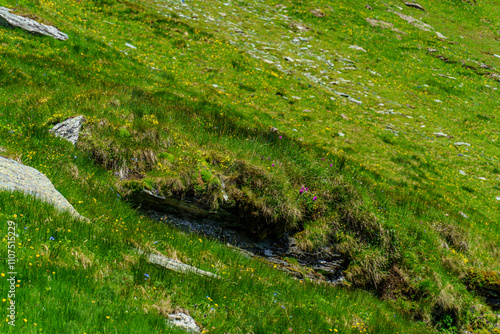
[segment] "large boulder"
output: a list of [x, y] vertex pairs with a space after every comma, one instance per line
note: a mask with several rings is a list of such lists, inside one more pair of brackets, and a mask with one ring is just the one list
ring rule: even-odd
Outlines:
[[0, 7], [0, 26], [11, 27], [15, 27], [23, 29], [33, 34], [39, 34], [53, 37], [53, 38], [64, 41], [68, 39], [68, 35], [65, 34], [58, 30], [57, 28], [40, 23], [34, 20], [11, 13], [12, 10], [4, 7]]
[[57, 124], [51, 129], [49, 131], [57, 136], [62, 138], [70, 142], [75, 146], [79, 137], [79, 133], [82, 125], [85, 120], [83, 116], [77, 116], [75, 117], [69, 118], [62, 122]]
[[5, 158], [0, 156], [0, 190], [14, 191], [18, 191], [35, 196], [52, 204], [58, 209], [62, 211], [67, 211], [76, 217], [87, 220], [80, 215], [66, 199], [66, 198], [59, 193], [51, 182], [44, 174], [33, 168], [19, 163], [13, 160]]

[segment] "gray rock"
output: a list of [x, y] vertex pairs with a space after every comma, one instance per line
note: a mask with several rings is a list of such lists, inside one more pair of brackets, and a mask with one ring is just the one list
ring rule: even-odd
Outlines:
[[0, 25], [8, 27], [15, 27], [23, 29], [33, 34], [39, 34], [53, 37], [53, 38], [64, 41], [68, 39], [68, 35], [63, 33], [54, 27], [42, 24], [34, 20], [24, 17], [16, 15], [11, 13], [12, 10], [4, 7], [0, 7]]
[[[161, 255], [153, 254], [147, 254], [146, 261], [163, 267], [167, 269], [182, 273], [192, 273], [201, 276], [205, 276], [220, 279], [221, 277], [217, 275], [210, 272], [204, 271], [192, 266], [185, 264], [181, 262]], [[137, 252], [140, 254], [146, 254], [143, 250], [138, 249]]]
[[175, 312], [177, 313], [170, 314], [168, 315], [168, 319], [171, 324], [171, 325], [182, 328], [189, 332], [194, 333], [199, 333], [201, 332], [201, 328], [197, 325], [194, 319], [190, 316], [182, 312]]
[[402, 19], [406, 21], [419, 29], [423, 30], [424, 31], [430, 31], [435, 29], [431, 26], [423, 22], [408, 15], [403, 14], [398, 12], [392, 11], [396, 14]]
[[453, 144], [456, 146], [471, 146], [471, 144], [469, 143], [461, 142], [457, 142]]
[[368, 52], [365, 49], [359, 46], [355, 45], [351, 45], [349, 48], [349, 49], [353, 49], [359, 51]]
[[309, 11], [315, 16], [320, 18], [325, 17], [325, 13], [320, 9], [314, 9]]
[[354, 99], [355, 98], [349, 97], [348, 98], [349, 101], [357, 104], [360, 105], [362, 104], [362, 101]]
[[466, 214], [461, 211], [460, 212], [459, 211], [460, 215], [466, 219], [470, 218], [466, 215]]
[[439, 138], [440, 137], [448, 137], [446, 136], [448, 135], [441, 132], [437, 132], [439, 133], [434, 133], [435, 136]]
[[465, 176], [467, 175], [463, 170], [459, 170], [459, 174]]
[[75, 146], [79, 137], [79, 133], [82, 125], [85, 120], [84, 116], [76, 116], [78, 117], [73, 117], [66, 120], [62, 122], [57, 124], [51, 129], [49, 131], [57, 136], [62, 138], [70, 142]]
[[380, 27], [384, 29], [389, 29], [394, 27], [395, 26], [391, 23], [380, 20], [378, 20], [370, 18], [366, 18], [366, 21], [373, 27]]
[[437, 37], [441, 39], [447, 39], [447, 37], [442, 34], [443, 33], [437, 32], [436, 33]]
[[409, 7], [415, 8], [421, 10], [425, 12], [425, 10], [421, 5], [417, 3], [405, 2], [405, 5]]
[[10, 191], [18, 191], [32, 195], [52, 204], [58, 209], [62, 211], [67, 211], [79, 218], [86, 219], [79, 214], [73, 207], [55, 188], [49, 179], [43, 174], [34, 168], [24, 165], [12, 160], [0, 157], [0, 189]]

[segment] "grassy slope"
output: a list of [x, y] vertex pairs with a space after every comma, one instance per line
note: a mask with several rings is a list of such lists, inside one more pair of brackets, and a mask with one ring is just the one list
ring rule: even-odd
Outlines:
[[[317, 3], [327, 18], [313, 17], [309, 5], [297, 2], [284, 13], [292, 18], [267, 29], [269, 46], [279, 46], [284, 35], [293, 36], [289, 24], [300, 20], [313, 29], [300, 35], [314, 38], [307, 55], [290, 43], [268, 52], [271, 60], [280, 62], [288, 74], [247, 54], [254, 39], [230, 35], [237, 33], [218, 21], [187, 20], [177, 15], [185, 11], [147, 1], [100, 1], [75, 3], [60, 1], [21, 4], [24, 11], [38, 15], [71, 35], [65, 43], [1, 29], [1, 137], [8, 154], [46, 173], [81, 213], [104, 224], [106, 233], [126, 207], [121, 203], [115, 217], [95, 205], [99, 200], [106, 209], [116, 205], [109, 186], [126, 195], [131, 187], [146, 186], [163, 192], [198, 197], [208, 207], [223, 206], [217, 179], [226, 179], [233, 204], [248, 212], [259, 212], [254, 230], [305, 229], [298, 238], [306, 249], [331, 245], [351, 258], [348, 276], [355, 285], [381, 288], [394, 264], [409, 276], [394, 304], [413, 317], [444, 327], [443, 315], [436, 308], [456, 319], [453, 325], [490, 326], [468, 310], [476, 302], [461, 281], [468, 268], [499, 270], [498, 192], [498, 109], [494, 100], [498, 83], [484, 75], [496, 71], [480, 68], [476, 61], [500, 68], [498, 41], [498, 22], [495, 3], [473, 6], [456, 2], [422, 2], [428, 13], [405, 9], [404, 13], [421, 18], [448, 37], [452, 44], [406, 24], [380, 2], [372, 4], [374, 11], [365, 10], [362, 2]], [[202, 14], [216, 16], [223, 10], [227, 21], [240, 22], [245, 33], [263, 28], [258, 16], [271, 13], [268, 6], [250, 1], [230, 9], [206, 0]], [[74, 114], [85, 114], [89, 121], [77, 150], [46, 135], [49, 124]], [[306, 73], [319, 77], [323, 69], [332, 81], [351, 80], [330, 86], [364, 101], [361, 107], [329, 92], [326, 78], [321, 86], [307, 79]], [[325, 330], [327, 323], [345, 316], [342, 326], [349, 328], [356, 312], [338, 309], [330, 304], [317, 331]], [[315, 59], [327, 49], [335, 70], [319, 66], [314, 69], [300, 63], [286, 64], [281, 57]], [[366, 16], [388, 21], [408, 34], [398, 39], [394, 32], [368, 26]], [[158, 250], [168, 253], [175, 250], [204, 264], [190, 245], [168, 243]], [[370, 306], [363, 305], [367, 316], [360, 317], [372, 332], [388, 326], [384, 317], [368, 317]], [[125, 235], [116, 239], [123, 247], [131, 240], [147, 246], [148, 241]], [[342, 57], [354, 61], [358, 71], [343, 71]], [[192, 310], [188, 296], [177, 299], [175, 304]], [[260, 266], [267, 274], [285, 281], [300, 290], [293, 282]], [[138, 216], [128, 211], [123, 223], [133, 225]], [[431, 133], [441, 131], [455, 138], [434, 138]], [[414, 118], [375, 113], [391, 110]], [[306, 197], [298, 194], [302, 185], [312, 189]], [[364, 47], [367, 54], [347, 48], [354, 44]], [[472, 143], [470, 148], [454, 147], [456, 141]], [[338, 296], [347, 303], [352, 293], [343, 291]], [[236, 290], [226, 286], [223, 291], [245, 291], [248, 285], [243, 284]], [[309, 319], [307, 314], [293, 321], [304, 325]], [[117, 247], [111, 254], [119, 262], [121, 249]], [[399, 131], [397, 137], [387, 130], [387, 124]], [[277, 135], [267, 133], [270, 126], [280, 129]], [[92, 166], [91, 159], [113, 172]], [[223, 264], [230, 268], [236, 255], [227, 255], [231, 260]], [[131, 301], [127, 294], [120, 301], [124, 306]], [[334, 135], [340, 131], [347, 133], [346, 139]], [[410, 324], [398, 322], [408, 333]], [[252, 310], [235, 306], [242, 314]], [[258, 323], [254, 318], [243, 331]], [[439, 49], [437, 53], [427, 52], [427, 47]], [[459, 211], [465, 212], [470, 218], [461, 218]], [[473, 69], [461, 66], [462, 59]], [[126, 41], [138, 49], [126, 48]], [[437, 76], [442, 73], [458, 80]], [[260, 301], [266, 294], [256, 292]], [[40, 263], [49, 267], [53, 260]], [[196, 237], [183, 237], [196, 243]], [[122, 182], [115, 175], [128, 177]], [[450, 59], [446, 63], [436, 55]], [[469, 176], [457, 174], [463, 169]], [[252, 181], [260, 178], [264, 185]]]

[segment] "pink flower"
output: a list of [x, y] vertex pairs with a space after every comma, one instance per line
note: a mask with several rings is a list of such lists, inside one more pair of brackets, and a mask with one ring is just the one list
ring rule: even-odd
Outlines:
[[282, 139], [282, 136], [279, 136], [279, 139]]
[[317, 196], [314, 196], [313, 199], [313, 201], [316, 201], [317, 200]]

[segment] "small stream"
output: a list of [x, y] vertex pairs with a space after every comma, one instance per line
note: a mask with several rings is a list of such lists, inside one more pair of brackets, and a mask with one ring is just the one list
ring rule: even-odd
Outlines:
[[259, 240], [249, 235], [243, 230], [238, 229], [233, 226], [226, 226], [213, 220], [207, 218], [193, 217], [186, 217], [182, 219], [170, 214], [169, 215], [155, 210], [147, 210], [151, 218], [166, 223], [179, 229], [191, 233], [196, 233], [217, 239], [230, 246], [237, 248], [246, 255], [250, 257], [262, 259], [270, 265], [289, 273], [298, 279], [303, 279], [308, 278], [312, 280], [326, 282], [336, 285], [342, 284], [344, 280], [343, 271], [346, 267], [343, 259], [340, 255], [332, 253], [326, 250], [316, 253], [312, 253], [301, 251], [297, 246], [294, 238], [286, 235], [280, 239], [267, 239]]

